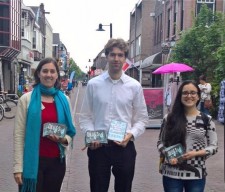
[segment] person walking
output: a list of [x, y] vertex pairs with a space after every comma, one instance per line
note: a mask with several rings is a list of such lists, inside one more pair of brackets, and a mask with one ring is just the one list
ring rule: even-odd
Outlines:
[[[61, 185], [65, 174], [66, 165], [65, 162], [65, 149], [71, 142], [76, 132], [73, 119], [71, 116], [71, 108], [69, 98], [60, 91], [60, 75], [58, 66], [56, 60], [52, 58], [46, 58], [41, 60], [34, 74], [35, 81], [32, 92], [29, 92], [22, 95], [18, 101], [17, 113], [16, 113], [14, 133], [14, 178], [19, 187], [19, 191], [24, 192], [60, 192]], [[53, 125], [58, 126], [62, 124], [66, 125], [67, 128], [65, 137], [61, 137], [53, 134], [43, 137], [43, 128], [46, 123], [58, 123]]]
[[[171, 112], [164, 117], [157, 145], [161, 158], [163, 159], [160, 171], [163, 176], [163, 185], [165, 192], [183, 192], [183, 188], [187, 192], [204, 192], [204, 189], [206, 181], [206, 175], [207, 175], [205, 162], [207, 158], [217, 153], [218, 145], [216, 129], [215, 124], [210, 116], [200, 112], [197, 108], [197, 106], [200, 101], [201, 95], [200, 97], [201, 92], [197, 84], [192, 81], [184, 81], [181, 85], [179, 89]], [[171, 147], [177, 144], [180, 144], [184, 150], [184, 154], [180, 157], [173, 156], [174, 151], [171, 152], [172, 156], [170, 160], [166, 158], [170, 152], [166, 153], [169, 147]]]
[[101, 130], [108, 132], [110, 125], [113, 120], [117, 120], [127, 123], [126, 133], [123, 140], [121, 142], [108, 140], [108, 144], [104, 145], [96, 141], [92, 143], [88, 148], [87, 154], [89, 159], [88, 164], [90, 180], [90, 192], [108, 192], [111, 170], [115, 178], [115, 185], [114, 183], [115, 192], [131, 192], [135, 168], [136, 151], [134, 143], [135, 139], [144, 133], [146, 124], [148, 119], [147, 110], [142, 88], [139, 82], [128, 76], [122, 71], [122, 67], [128, 55], [128, 44], [122, 39], [110, 39], [105, 46], [105, 53], [108, 64], [108, 71], [88, 81], [86, 91], [81, 110], [79, 121], [81, 130], [85, 133], [88, 131]]
[[211, 97], [210, 93], [212, 88], [211, 89], [211, 84], [206, 82], [206, 78], [205, 75], [201, 75], [199, 78], [199, 80], [200, 84], [198, 85], [201, 91], [200, 109], [200, 111], [206, 114], [209, 114], [209, 109], [206, 108], [204, 104], [205, 102], [205, 100], [210, 100], [211, 98]]

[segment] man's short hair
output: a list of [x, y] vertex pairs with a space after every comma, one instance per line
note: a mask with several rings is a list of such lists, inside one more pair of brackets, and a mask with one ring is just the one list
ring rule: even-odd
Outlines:
[[104, 48], [105, 50], [105, 55], [108, 56], [108, 55], [115, 47], [120, 49], [120, 50], [124, 51], [126, 59], [128, 57], [129, 49], [128, 43], [123, 40], [124, 39], [119, 38], [117, 39], [110, 39], [107, 43]]

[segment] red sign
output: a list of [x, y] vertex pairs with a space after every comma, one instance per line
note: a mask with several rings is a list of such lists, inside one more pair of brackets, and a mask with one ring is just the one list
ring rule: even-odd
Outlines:
[[143, 91], [147, 107], [149, 119], [163, 119], [163, 88], [144, 88]]

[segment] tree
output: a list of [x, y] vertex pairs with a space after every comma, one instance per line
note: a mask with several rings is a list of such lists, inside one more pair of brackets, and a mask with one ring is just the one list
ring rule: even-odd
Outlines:
[[75, 62], [72, 57], [69, 62], [70, 67], [69, 68], [69, 73], [70, 75], [72, 71], [75, 71], [75, 78], [78, 80], [82, 79], [84, 75], [84, 74], [79, 67]]
[[[171, 60], [174, 62], [182, 62], [187, 64], [193, 67], [196, 71], [189, 73], [183, 73], [182, 76], [183, 79], [192, 79], [198, 81], [198, 77], [203, 74], [207, 75], [207, 79], [212, 85], [212, 94], [215, 98], [214, 105], [216, 110], [218, 105], [218, 100], [219, 86], [221, 81], [225, 76], [225, 54], [224, 56], [225, 46], [224, 42], [225, 38], [225, 24], [224, 15], [218, 12], [213, 13], [206, 5], [203, 5], [198, 15], [195, 19], [194, 25], [188, 30], [182, 33], [180, 39], [174, 48], [172, 53]], [[216, 112], [217, 110], [213, 111]]]

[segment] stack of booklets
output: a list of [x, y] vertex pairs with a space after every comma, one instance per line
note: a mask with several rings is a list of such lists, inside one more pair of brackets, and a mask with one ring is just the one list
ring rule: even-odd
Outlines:
[[86, 146], [90, 146], [92, 142], [97, 141], [102, 144], [107, 144], [108, 142], [105, 130], [98, 130], [94, 131], [87, 131], [85, 135], [85, 144]]
[[178, 144], [165, 148], [165, 156], [168, 162], [172, 159], [175, 158], [179, 159], [178, 160], [178, 162], [182, 162], [183, 159], [182, 156], [184, 154], [184, 150], [183, 146], [179, 143]]
[[87, 131], [85, 135], [85, 144], [87, 147], [91, 145], [93, 142], [97, 141], [102, 144], [107, 144], [108, 142], [108, 140], [117, 141], [121, 142], [124, 138], [126, 133], [127, 123], [126, 123], [122, 121], [112, 120], [110, 124], [110, 127], [108, 132], [107, 134], [105, 130], [103, 130]]
[[66, 125], [57, 123], [45, 123], [43, 127], [43, 137], [49, 135], [55, 135], [61, 138], [65, 137], [67, 129]]
[[108, 139], [110, 140], [117, 141], [121, 142], [124, 138], [126, 133], [127, 125], [127, 123], [122, 121], [114, 120], [112, 120], [110, 126], [108, 134]]

